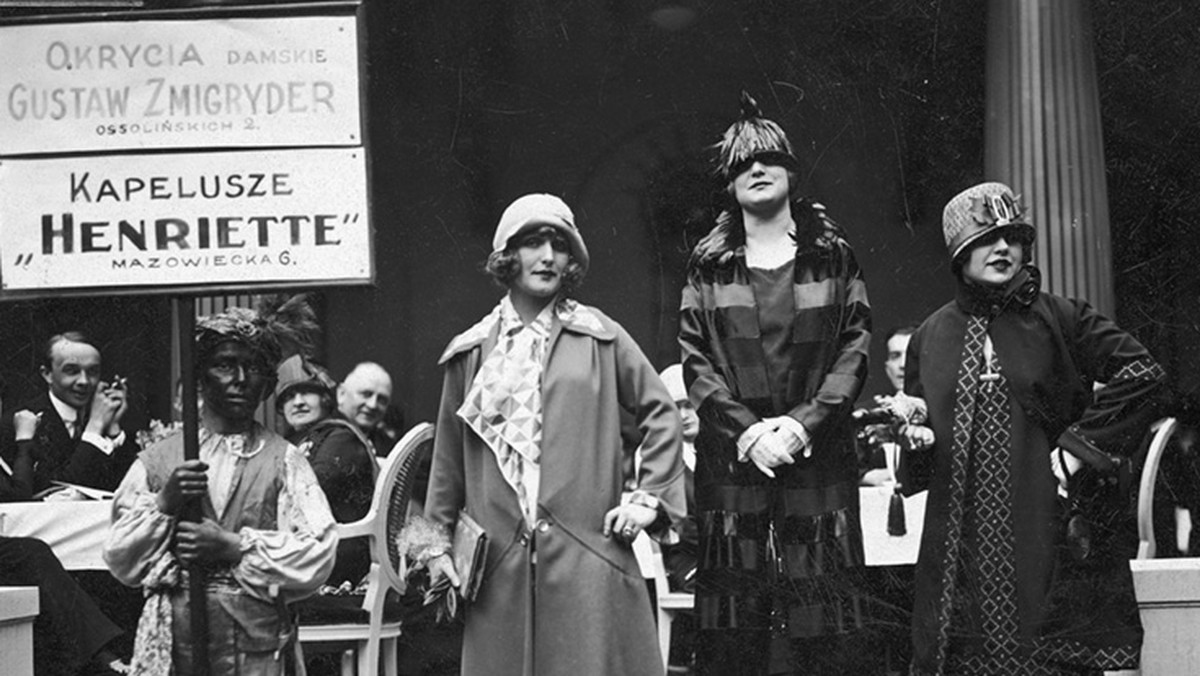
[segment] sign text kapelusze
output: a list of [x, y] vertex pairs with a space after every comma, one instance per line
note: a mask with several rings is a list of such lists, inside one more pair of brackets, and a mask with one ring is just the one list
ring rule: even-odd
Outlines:
[[128, 202], [140, 199], [152, 200], [229, 199], [289, 196], [294, 192], [290, 182], [290, 175], [285, 172], [270, 173], [244, 172], [168, 176], [164, 175], [93, 178], [90, 171], [70, 172], [69, 199], [71, 203]]

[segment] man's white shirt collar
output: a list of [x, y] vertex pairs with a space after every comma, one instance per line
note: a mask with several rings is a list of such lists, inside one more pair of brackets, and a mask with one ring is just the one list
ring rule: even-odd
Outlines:
[[79, 411], [56, 397], [52, 391], [48, 392], [50, 401], [52, 405], [64, 423], [68, 424], [68, 431], [74, 431], [70, 428], [78, 423]]

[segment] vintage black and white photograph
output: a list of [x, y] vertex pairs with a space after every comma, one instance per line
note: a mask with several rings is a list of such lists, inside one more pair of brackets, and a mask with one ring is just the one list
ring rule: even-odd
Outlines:
[[1190, 538], [1200, 495], [1200, 184], [1200, 7], [1184, 0], [626, 0], [556, 2], [544, 0], [0, 0], [0, 671], [17, 676], [505, 676], [1182, 676], [1200, 674], [1200, 537]]

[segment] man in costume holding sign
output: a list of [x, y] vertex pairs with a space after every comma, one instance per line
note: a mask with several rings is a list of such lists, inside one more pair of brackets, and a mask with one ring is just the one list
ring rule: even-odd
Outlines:
[[[231, 308], [220, 314], [199, 319], [196, 326], [196, 373], [201, 399], [198, 460], [184, 461], [183, 434], [166, 437], [141, 454], [119, 486], [113, 510], [113, 526], [103, 555], [114, 575], [128, 586], [142, 586], [148, 596], [138, 628], [132, 667], [136, 674], [192, 674], [195, 655], [206, 648], [194, 644], [191, 635], [185, 566], [202, 566], [207, 573], [208, 659], [213, 674], [279, 674], [295, 629], [285, 604], [314, 594], [332, 570], [337, 542], [334, 519], [309, 463], [295, 447], [254, 420], [255, 409], [270, 390], [290, 326], [282, 313]], [[192, 498], [201, 500], [203, 519], [197, 523], [178, 519], [182, 508]]]

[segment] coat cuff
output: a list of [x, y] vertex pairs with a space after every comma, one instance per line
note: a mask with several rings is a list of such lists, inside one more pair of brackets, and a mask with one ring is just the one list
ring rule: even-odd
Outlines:
[[86, 431], [80, 436], [80, 440], [95, 447], [104, 455], [111, 456], [116, 446], [115, 440], [109, 438], [94, 432]]
[[797, 452], [801, 452], [810, 445], [811, 436], [803, 424], [799, 421], [787, 415], [784, 415], [777, 418], [781, 428], [785, 429], [794, 435], [800, 442]]
[[1108, 472], [1115, 470], [1118, 463], [1108, 454], [1101, 450], [1089, 439], [1083, 434], [1078, 425], [1072, 425], [1057, 438], [1057, 446], [1070, 453], [1080, 460], [1086, 465], [1099, 471]]
[[625, 500], [626, 504], [635, 504], [655, 510], [657, 516], [654, 522], [646, 528], [647, 535], [661, 544], [669, 545], [678, 543], [680, 537], [670, 526], [671, 520], [660, 499], [646, 491], [639, 489], [629, 494]]

